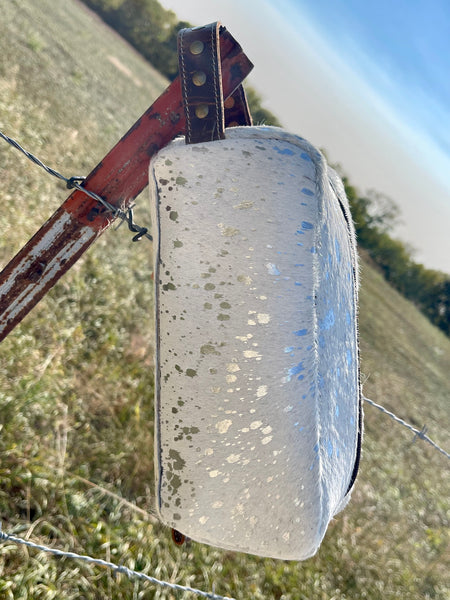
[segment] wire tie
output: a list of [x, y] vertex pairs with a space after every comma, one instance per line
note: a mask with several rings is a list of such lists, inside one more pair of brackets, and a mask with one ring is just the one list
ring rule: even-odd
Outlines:
[[127, 210], [125, 220], [127, 221], [128, 227], [130, 231], [137, 234], [132, 238], [132, 242], [137, 242], [141, 240], [145, 236], [152, 240], [153, 238], [148, 233], [148, 228], [144, 227], [137, 226], [134, 222], [133, 217], [133, 213], [132, 206]]
[[148, 237], [148, 229], [144, 227], [132, 238], [132, 242], [137, 242], [141, 240], [144, 236]]
[[31, 161], [45, 170], [49, 174], [65, 182], [67, 189], [71, 189], [75, 188], [81, 191], [94, 200], [102, 205], [108, 212], [112, 213], [114, 217], [118, 217], [123, 220], [127, 221], [129, 229], [136, 234], [131, 241], [135, 242], [139, 241], [144, 237], [153, 242], [152, 236], [148, 233], [148, 228], [141, 228], [133, 222], [132, 210], [124, 211], [105, 200], [99, 195], [84, 188], [81, 184], [86, 178], [82, 176], [73, 176], [68, 178], [46, 165], [35, 156], [26, 150], [15, 140], [0, 131], [0, 137], [16, 149], [23, 153]]
[[84, 181], [86, 178], [83, 176], [73, 176], [68, 179], [67, 180], [66, 185], [67, 189], [72, 189], [76, 187], [75, 183], [80, 183]]
[[422, 429], [416, 433], [414, 438], [413, 443], [415, 443], [416, 439], [419, 438], [423, 440], [425, 440], [426, 436], [426, 433], [428, 429], [426, 425], [423, 425]]

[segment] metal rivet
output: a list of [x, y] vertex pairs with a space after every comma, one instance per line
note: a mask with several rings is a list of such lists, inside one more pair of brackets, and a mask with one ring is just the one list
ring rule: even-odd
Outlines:
[[206, 117], [208, 115], [209, 109], [208, 105], [204, 104], [203, 104], [196, 106], [195, 113], [197, 117], [197, 118], [202, 119]]
[[227, 98], [224, 103], [224, 107], [227, 109], [230, 109], [234, 107], [235, 103], [235, 99], [231, 96]]
[[197, 86], [201, 86], [205, 84], [206, 80], [206, 73], [202, 71], [197, 71], [193, 73], [192, 78], [192, 82]]
[[197, 40], [193, 42], [192, 42], [189, 48], [190, 52], [194, 55], [198, 55], [202, 53], [204, 49], [204, 44], [201, 40]]

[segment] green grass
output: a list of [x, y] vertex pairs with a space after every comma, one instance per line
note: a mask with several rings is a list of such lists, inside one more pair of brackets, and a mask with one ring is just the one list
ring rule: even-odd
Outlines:
[[[146, 240], [134, 245], [125, 227], [107, 232], [0, 346], [0, 512], [3, 529], [43, 543], [124, 564], [163, 579], [241, 598], [268, 599], [448, 599], [450, 573], [448, 523], [450, 490], [447, 459], [371, 407], [367, 405], [363, 463], [351, 504], [333, 521], [317, 557], [301, 563], [277, 561], [222, 551], [191, 542], [180, 549], [172, 544], [169, 531], [153, 518], [153, 371], [151, 246]], [[65, 175], [87, 174], [164, 88], [166, 82], [127, 45], [74, 0], [11, 0], [3, 5], [0, 26], [0, 128]], [[449, 449], [450, 342], [415, 309], [388, 286], [377, 272], [363, 262], [360, 329], [365, 394], [417, 426], [428, 425], [430, 437]], [[70, 560], [63, 560], [7, 543], [0, 546], [0, 599], [39, 599], [174, 598], [173, 593]], [[4, 265], [66, 197], [65, 187], [2, 142], [0, 146], [0, 199], [2, 210], [0, 265]], [[148, 224], [148, 199], [145, 191], [138, 200], [137, 223]], [[150, 514], [146, 516], [107, 492], [113, 492]]]

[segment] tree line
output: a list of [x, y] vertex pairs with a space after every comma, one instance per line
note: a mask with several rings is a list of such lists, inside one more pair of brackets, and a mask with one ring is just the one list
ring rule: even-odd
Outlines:
[[[352, 186], [347, 177], [342, 176], [354, 219], [359, 245], [365, 249], [389, 282], [401, 293], [416, 304], [419, 309], [436, 325], [450, 336], [450, 276], [439, 271], [428, 269], [413, 260], [411, 249], [405, 244], [390, 235], [398, 217], [398, 207], [386, 196], [373, 191], [361, 196], [356, 188]], [[143, 55], [151, 64], [170, 80], [174, 79], [178, 71], [177, 44], [177, 34], [180, 29], [193, 26], [189, 23], [179, 20], [174, 12], [166, 9], [156, 0], [82, 0]], [[281, 125], [275, 115], [263, 107], [261, 98], [254, 89], [246, 86], [251, 113], [256, 124]]]
[[398, 207], [390, 198], [373, 190], [362, 196], [358, 192], [355, 187], [351, 185], [347, 177], [343, 175], [343, 181], [352, 212], [359, 246], [366, 249], [369, 255], [388, 281], [403, 295], [410, 300], [428, 317], [430, 321], [442, 330], [446, 335], [450, 335], [450, 276], [443, 272], [426, 268], [423, 264], [413, 261], [413, 250], [405, 243], [392, 237], [391, 233], [398, 221], [399, 213]]

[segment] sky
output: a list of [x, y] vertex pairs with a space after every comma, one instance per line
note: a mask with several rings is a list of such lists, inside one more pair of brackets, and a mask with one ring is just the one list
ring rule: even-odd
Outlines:
[[392, 198], [400, 206], [402, 222], [392, 234], [414, 248], [413, 258], [429, 268], [450, 272], [450, 0], [160, 0], [162, 5], [174, 11], [180, 19], [199, 25], [219, 20], [240, 43], [255, 66], [248, 80], [263, 98], [263, 105], [275, 113], [286, 129], [305, 138], [326, 152], [331, 163], [338, 163], [361, 193], [374, 189]]

